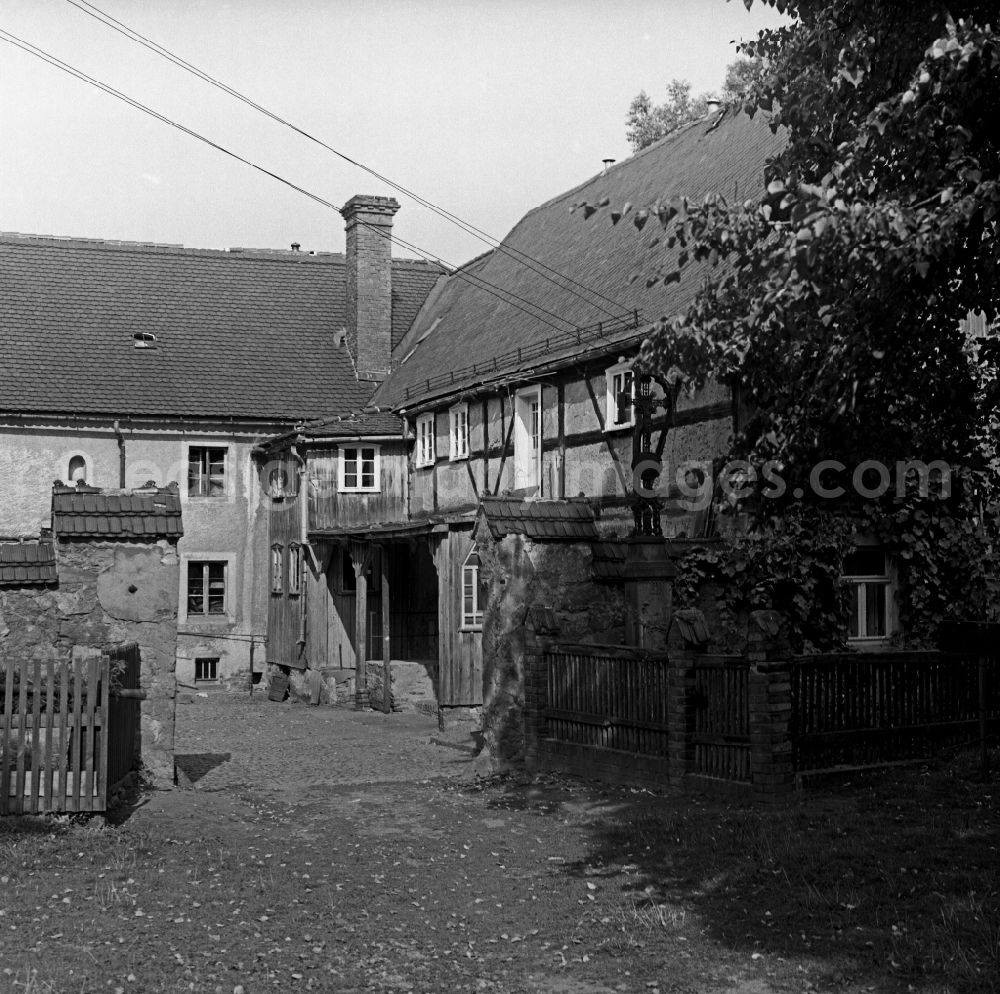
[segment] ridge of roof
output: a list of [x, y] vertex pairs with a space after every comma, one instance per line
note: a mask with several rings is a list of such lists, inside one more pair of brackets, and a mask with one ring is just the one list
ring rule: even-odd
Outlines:
[[[300, 263], [314, 263], [319, 262], [346, 263], [346, 253], [322, 250], [310, 251], [298, 251], [287, 249], [247, 247], [209, 248], [190, 247], [179, 243], [166, 243], [67, 236], [0, 231], [0, 244], [60, 248], [70, 250], [126, 252], [155, 255], [180, 255], [199, 258], [217, 258], [223, 260], [264, 260]], [[447, 274], [453, 271], [441, 263], [421, 258], [393, 258], [391, 262], [394, 270], [412, 268], [435, 271]]]
[[[680, 125], [665, 135], [629, 156], [609, 166], [607, 170], [595, 174], [579, 183], [574, 187], [528, 210], [516, 224], [515, 228], [526, 219], [539, 212], [546, 210], [575, 195], [596, 181], [610, 176], [614, 173], [634, 164], [647, 155], [655, 154], [663, 150], [664, 146], [679, 140], [681, 136], [701, 125], [705, 125], [709, 121], [707, 116]], [[713, 130], [727, 111], [715, 112], [715, 118], [706, 132]]]

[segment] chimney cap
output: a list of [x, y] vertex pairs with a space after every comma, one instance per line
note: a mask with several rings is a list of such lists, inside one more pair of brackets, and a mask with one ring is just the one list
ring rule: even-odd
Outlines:
[[299, 242], [293, 242], [290, 246], [292, 252], [299, 252], [301, 245]]
[[346, 221], [352, 216], [360, 212], [386, 216], [391, 218], [400, 208], [400, 204], [395, 198], [372, 195], [356, 195], [350, 198], [347, 202], [339, 211]]
[[721, 100], [717, 97], [710, 97], [706, 99], [706, 104], [709, 111], [713, 111], [718, 110], [721, 104]]
[[602, 159], [603, 167], [603, 172], [607, 172], [611, 165], [613, 165], [617, 160], [609, 157]]

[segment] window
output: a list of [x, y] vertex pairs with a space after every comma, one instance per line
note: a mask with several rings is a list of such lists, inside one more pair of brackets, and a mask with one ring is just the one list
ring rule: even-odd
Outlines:
[[634, 408], [632, 403], [635, 395], [635, 381], [632, 369], [626, 364], [620, 363], [606, 370], [606, 383], [607, 393], [605, 430], [610, 430], [634, 426]]
[[187, 575], [187, 616], [201, 616], [222, 615], [226, 614], [226, 576], [227, 566], [226, 562], [200, 561], [189, 561]]
[[280, 500], [290, 495], [288, 472], [283, 467], [278, 467], [271, 470], [268, 477], [268, 494], [274, 500]]
[[892, 594], [888, 559], [884, 549], [873, 545], [859, 545], [844, 558], [843, 574], [850, 588], [850, 613], [848, 635], [849, 640], [859, 642], [885, 640], [891, 633]]
[[86, 483], [87, 477], [87, 468], [85, 456], [79, 455], [75, 455], [68, 461], [67, 475], [67, 479], [70, 484], [75, 484], [81, 482]]
[[191, 446], [189, 450], [188, 469], [188, 495], [202, 497], [220, 497], [226, 495], [226, 467], [227, 447], [215, 447]]
[[419, 467], [433, 465], [435, 458], [435, 415], [431, 413], [417, 417], [416, 428], [417, 437], [415, 465]]
[[284, 593], [283, 565], [284, 553], [283, 547], [279, 544], [274, 544], [271, 548], [271, 592], [279, 594]]
[[287, 589], [289, 595], [297, 595], [301, 592], [302, 576], [302, 547], [297, 543], [291, 543], [288, 549], [288, 568]]
[[380, 454], [378, 446], [358, 446], [354, 447], [342, 447], [340, 451], [339, 474], [339, 488], [341, 492], [378, 492], [380, 488]]
[[485, 586], [483, 582], [477, 546], [473, 545], [462, 566], [462, 629], [481, 629], [483, 622], [483, 609], [486, 599]]
[[454, 460], [467, 458], [469, 453], [468, 404], [459, 404], [449, 410], [449, 432], [450, 446], [449, 459]]
[[157, 341], [155, 333], [149, 332], [144, 332], [138, 331], [133, 333], [133, 343], [135, 348], [141, 348], [145, 349], [156, 348]]
[[209, 682], [218, 680], [218, 657], [195, 658], [195, 682]]
[[519, 392], [515, 399], [514, 456], [514, 489], [523, 489], [533, 487], [540, 487], [541, 475], [541, 387], [533, 387]]

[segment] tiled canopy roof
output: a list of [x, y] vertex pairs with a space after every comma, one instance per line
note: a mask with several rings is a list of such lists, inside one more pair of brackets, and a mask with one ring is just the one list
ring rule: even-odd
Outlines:
[[[681, 195], [696, 203], [714, 192], [739, 202], [762, 194], [765, 161], [781, 149], [785, 139], [772, 133], [762, 113], [753, 119], [728, 113], [720, 122], [704, 120], [689, 125], [580, 186], [530, 211], [503, 240], [508, 252], [496, 250], [458, 270], [428, 301], [394, 356], [399, 368], [374, 396], [381, 407], [405, 407], [490, 378], [483, 370], [496, 358], [500, 372], [532, 368], [544, 362], [581, 354], [574, 329], [584, 329], [585, 346], [612, 351], [616, 344], [641, 338], [641, 329], [688, 304], [709, 264], [688, 264], [679, 283], [646, 287], [646, 278], [663, 257], [663, 245], [650, 246], [654, 236], [667, 237], [653, 218], [639, 234], [633, 222], [638, 209]], [[502, 300], [482, 286], [482, 280], [551, 312], [534, 318], [517, 307], [520, 301]], [[611, 205], [587, 218], [573, 206], [584, 201], [594, 206], [607, 196]], [[580, 296], [545, 279], [554, 272], [572, 280]], [[611, 224], [610, 207], [623, 207], [627, 201], [634, 209], [616, 225]], [[640, 329], [631, 318], [634, 310], [640, 311]]]
[[508, 534], [521, 534], [535, 540], [592, 541], [597, 538], [593, 511], [588, 501], [577, 499], [546, 501], [484, 496], [480, 502], [479, 518], [486, 523], [492, 537], [497, 540]]
[[595, 579], [600, 580], [620, 581], [624, 579], [627, 548], [626, 543], [619, 541], [593, 542], [592, 549], [592, 572]]
[[[342, 414], [365, 406], [372, 386], [358, 382], [339, 333], [346, 323], [345, 261], [343, 255], [279, 252], [190, 250], [177, 247], [0, 235], [0, 352], [4, 359], [0, 388], [0, 412], [305, 420]], [[392, 341], [400, 341], [442, 271], [427, 262], [393, 261]], [[155, 347], [135, 348], [135, 334], [155, 335]]]
[[15, 586], [56, 583], [57, 572], [54, 548], [51, 539], [25, 542], [0, 542], [0, 586]]
[[91, 488], [55, 487], [53, 493], [53, 531], [58, 538], [151, 539], [179, 539], [183, 533], [180, 498], [176, 486], [149, 493], [107, 493]]

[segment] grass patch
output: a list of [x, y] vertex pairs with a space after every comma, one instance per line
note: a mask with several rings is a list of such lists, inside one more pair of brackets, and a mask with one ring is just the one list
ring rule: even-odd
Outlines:
[[852, 983], [880, 990], [932, 990], [968, 994], [1000, 991], [1000, 828], [997, 776], [984, 784], [976, 774], [975, 757], [965, 753], [949, 764], [930, 765], [865, 776], [838, 788], [799, 795], [780, 810], [746, 808], [699, 799], [628, 805], [608, 825], [595, 826], [596, 844], [588, 862], [634, 864], [631, 887], [636, 899], [630, 922], [638, 935], [656, 924], [671, 928], [680, 909], [697, 917], [704, 935], [723, 947], [773, 959], [810, 974], [814, 982]]

